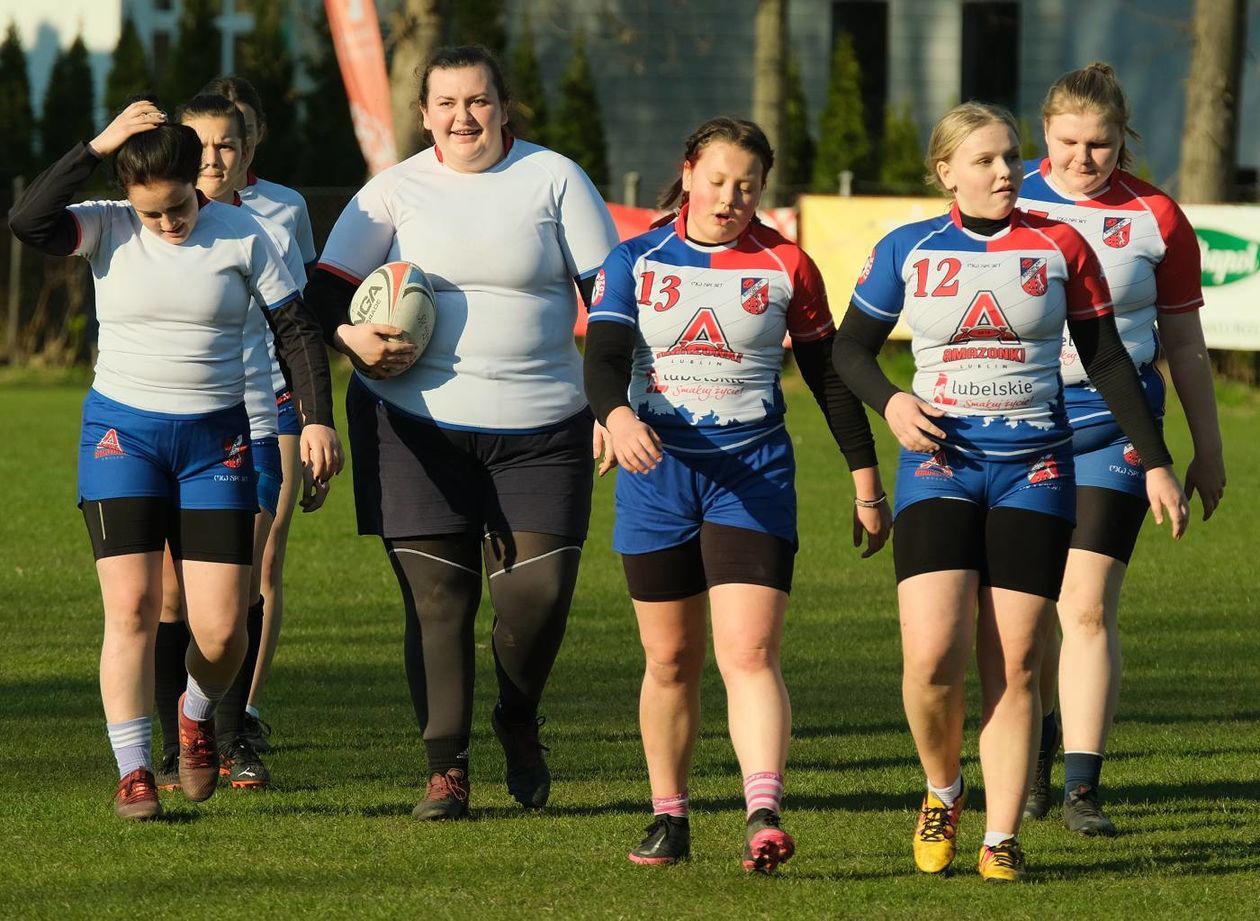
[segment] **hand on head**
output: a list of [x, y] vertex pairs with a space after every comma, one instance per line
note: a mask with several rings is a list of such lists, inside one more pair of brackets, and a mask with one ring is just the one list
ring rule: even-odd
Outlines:
[[129, 105], [98, 135], [90, 143], [92, 150], [102, 158], [115, 152], [133, 135], [148, 131], [167, 123], [166, 114], [152, 102], [147, 100], [140, 100]]

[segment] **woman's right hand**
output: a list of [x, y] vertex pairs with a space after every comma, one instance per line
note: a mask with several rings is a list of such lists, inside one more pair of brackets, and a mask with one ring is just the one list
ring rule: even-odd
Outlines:
[[1154, 519], [1158, 525], [1163, 525], [1165, 509], [1170, 520], [1171, 535], [1175, 540], [1180, 539], [1185, 532], [1189, 519], [1189, 506], [1187, 497], [1181, 486], [1171, 465], [1146, 470], [1146, 491]]
[[933, 423], [932, 419], [944, 416], [945, 412], [909, 393], [901, 390], [890, 398], [885, 406], [883, 415], [890, 429], [901, 445], [911, 452], [930, 453], [938, 450], [946, 434]]
[[386, 379], [399, 375], [410, 368], [418, 356], [415, 344], [405, 336], [405, 330], [384, 324], [366, 324], [344, 324], [337, 328], [334, 343], [337, 349], [348, 356], [356, 369], [373, 379]]
[[166, 114], [151, 102], [143, 100], [129, 105], [98, 135], [91, 141], [89, 145], [96, 154], [102, 158], [116, 152], [131, 136], [149, 131], [166, 123]]
[[642, 422], [628, 406], [620, 406], [610, 412], [606, 420], [606, 427], [612, 438], [612, 445], [618, 466], [632, 473], [646, 474], [655, 468], [662, 458], [661, 442], [659, 437], [651, 427]]

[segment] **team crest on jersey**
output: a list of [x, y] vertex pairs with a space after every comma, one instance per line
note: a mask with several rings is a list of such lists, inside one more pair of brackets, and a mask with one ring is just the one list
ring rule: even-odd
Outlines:
[[746, 312], [755, 315], [762, 315], [769, 307], [769, 279], [757, 277], [742, 277], [741, 282], [741, 305]]
[[597, 274], [593, 285], [591, 306], [597, 305], [602, 301], [606, 288], [606, 277], [604, 269], [602, 267]]
[[730, 349], [724, 332], [712, 307], [705, 307], [698, 310], [671, 347], [656, 354], [657, 359], [679, 355], [691, 355], [716, 358], [742, 363], [743, 353]]
[[1126, 463], [1133, 467], [1139, 467], [1141, 464], [1141, 458], [1139, 453], [1131, 441], [1125, 444], [1122, 455]]
[[1057, 462], [1052, 454], [1047, 454], [1030, 463], [1027, 477], [1029, 484], [1038, 484], [1058, 479], [1060, 475]]
[[1026, 292], [1033, 296], [1041, 296], [1045, 294], [1048, 286], [1047, 279], [1047, 260], [1043, 258], [1032, 258], [1020, 257], [1020, 266], [1021, 285]]
[[242, 466], [249, 444], [244, 435], [238, 435], [233, 439], [225, 441], [223, 446], [226, 456], [223, 462], [224, 466], [235, 469]]
[[873, 249], [869, 255], [861, 271], [857, 281], [859, 285], [863, 283], [869, 278], [875, 262], [875, 250]]
[[1123, 248], [1129, 244], [1132, 224], [1132, 219], [1127, 217], [1103, 217], [1103, 242], [1109, 247], [1117, 249]]
[[98, 459], [105, 457], [124, 456], [126, 452], [122, 448], [120, 444], [119, 437], [115, 428], [110, 428], [102, 437], [95, 448], [94, 457]]
[[919, 464], [914, 474], [915, 477], [936, 477], [951, 478], [955, 475], [951, 466], [947, 463], [944, 451], [939, 450], [931, 454], [929, 458]]
[[1006, 343], [1017, 343], [1021, 341], [1007, 320], [992, 291], [982, 291], [977, 293], [958, 325], [949, 343], [953, 345], [978, 339]]

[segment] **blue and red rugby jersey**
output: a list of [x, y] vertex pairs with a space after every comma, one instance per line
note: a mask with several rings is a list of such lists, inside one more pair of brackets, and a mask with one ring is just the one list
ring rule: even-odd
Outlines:
[[835, 331], [820, 272], [803, 249], [755, 220], [733, 243], [716, 245], [699, 244], [686, 238], [686, 205], [674, 221], [620, 244], [611, 252], [597, 278], [588, 322], [619, 322], [638, 330], [628, 400], [640, 419], [654, 428], [668, 448], [681, 453], [706, 453], [739, 448], [782, 428], [785, 408], [780, 382], [785, 330], [797, 343], [818, 340]]
[[1087, 242], [1070, 226], [1013, 210], [1007, 227], [988, 237], [964, 229], [956, 204], [948, 214], [899, 227], [878, 242], [860, 275], [852, 298], [859, 309], [877, 319], [890, 322], [902, 317], [910, 328], [916, 367], [912, 392], [948, 414], [936, 423], [947, 434], [946, 443], [960, 450], [993, 459], [1016, 458], [1065, 442], [1072, 438], [1063, 403], [1059, 358], [1065, 319], [1089, 319], [1110, 313], [1110, 294], [1096, 257]]
[[[1073, 198], [1054, 187], [1048, 159], [1027, 161], [1018, 206], [1026, 212], [1070, 224], [1090, 243], [1103, 269], [1111, 291], [1119, 336], [1140, 372], [1150, 403], [1158, 415], [1163, 413], [1164, 383], [1153, 363], [1158, 354], [1157, 316], [1198, 310], [1204, 303], [1201, 286], [1199, 245], [1193, 229], [1177, 203], [1159, 189], [1117, 168], [1104, 189], [1090, 197]], [[1091, 385], [1066, 329], [1061, 357], [1069, 419], [1074, 428], [1110, 422], [1112, 418], [1104, 400]]]

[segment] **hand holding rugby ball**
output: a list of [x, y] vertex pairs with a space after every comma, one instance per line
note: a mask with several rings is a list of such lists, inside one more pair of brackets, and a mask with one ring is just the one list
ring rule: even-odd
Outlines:
[[351, 299], [349, 311], [351, 324], [383, 324], [400, 328], [415, 346], [417, 356], [426, 348], [433, 334], [436, 318], [436, 298], [429, 280], [419, 267], [409, 262], [398, 261], [388, 263], [371, 272], [363, 281]]

